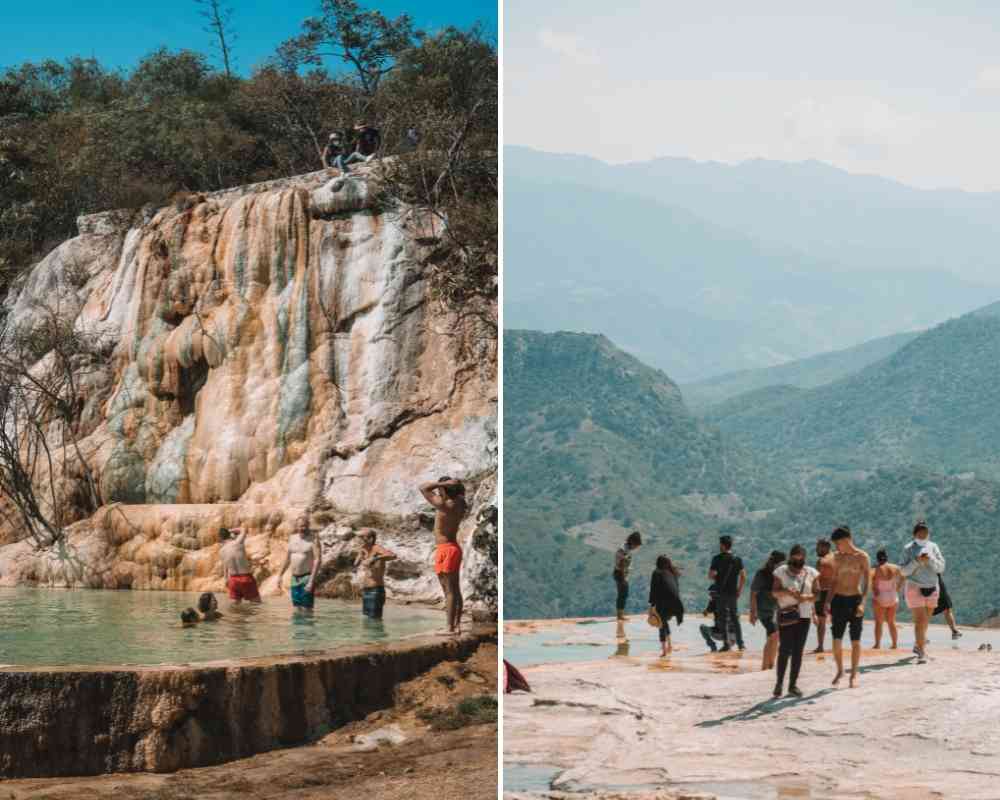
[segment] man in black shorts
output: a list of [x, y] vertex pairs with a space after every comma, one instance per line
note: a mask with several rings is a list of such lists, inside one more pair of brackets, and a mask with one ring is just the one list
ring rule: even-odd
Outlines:
[[849, 685], [856, 688], [859, 675], [860, 647], [865, 604], [870, 582], [870, 560], [867, 553], [854, 545], [850, 529], [846, 526], [840, 526], [833, 533], [831, 538], [836, 549], [834, 557], [834, 576], [826, 607], [827, 614], [832, 617], [832, 629], [833, 651], [837, 669], [833, 684], [837, 686], [843, 674], [842, 636], [849, 627], [851, 643], [851, 675]]
[[819, 538], [816, 543], [816, 553], [817, 557], [816, 568], [819, 574], [816, 584], [817, 588], [816, 598], [814, 606], [816, 616], [817, 638], [817, 647], [813, 652], [818, 654], [824, 652], [824, 646], [827, 623], [826, 607], [834, 572], [834, 557], [831, 551], [831, 544], [826, 538]]

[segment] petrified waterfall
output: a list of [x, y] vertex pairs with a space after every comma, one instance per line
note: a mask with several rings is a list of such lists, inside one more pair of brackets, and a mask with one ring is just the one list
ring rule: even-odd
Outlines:
[[[115, 213], [80, 218], [80, 235], [57, 248], [12, 289], [5, 303], [15, 325], [30, 327], [42, 308], [75, 318], [75, 327], [107, 342], [108, 362], [81, 379], [81, 410], [73, 425], [79, 447], [92, 469], [103, 506], [97, 510], [74, 507], [84, 478], [74, 457], [52, 434], [57, 500], [74, 521], [62, 543], [40, 549], [0, 513], [0, 583], [116, 588], [220, 590], [216, 535], [219, 524], [249, 526], [248, 551], [266, 591], [294, 519], [308, 509], [329, 554], [321, 594], [347, 594], [354, 530], [371, 524], [401, 557], [389, 570], [389, 595], [424, 600], [439, 594], [431, 570], [432, 535], [417, 484], [447, 473], [468, 479], [472, 511], [463, 528], [462, 542], [470, 541], [479, 508], [496, 504], [496, 342], [446, 312], [430, 299], [420, 257], [436, 235], [431, 219], [413, 210], [380, 211], [371, 206], [366, 178], [333, 179], [317, 174], [190, 198], [131, 220]], [[463, 579], [470, 587], [482, 568], [482, 559], [468, 546]]]

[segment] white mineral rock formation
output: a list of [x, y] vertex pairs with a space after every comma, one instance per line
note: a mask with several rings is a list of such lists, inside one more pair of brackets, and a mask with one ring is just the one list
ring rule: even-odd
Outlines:
[[[7, 508], [0, 507], [0, 584], [149, 589], [221, 590], [216, 538], [219, 524], [250, 526], [248, 549], [258, 576], [269, 589], [294, 519], [308, 509], [328, 549], [323, 594], [349, 594], [356, 529], [370, 524], [400, 556], [387, 573], [390, 598], [429, 601], [441, 596], [432, 568], [430, 509], [417, 490], [418, 483], [446, 474], [464, 478], [473, 503], [459, 540], [467, 545], [479, 506], [496, 505], [496, 341], [450, 315], [429, 298], [413, 226], [430, 227], [417, 215], [374, 211], [364, 170], [359, 177], [331, 178], [324, 172], [189, 199], [135, 219], [114, 212], [80, 219], [80, 235], [60, 245], [11, 291], [3, 305], [14, 325], [30, 328], [45, 306], [74, 321], [77, 330], [103, 335], [109, 355], [105, 368], [87, 377], [75, 433], [99, 485], [103, 507], [95, 512], [79, 502], [82, 472], [52, 433], [58, 502], [73, 523], [64, 542], [40, 550], [27, 541]], [[483, 560], [468, 547], [462, 581], [470, 588]]]

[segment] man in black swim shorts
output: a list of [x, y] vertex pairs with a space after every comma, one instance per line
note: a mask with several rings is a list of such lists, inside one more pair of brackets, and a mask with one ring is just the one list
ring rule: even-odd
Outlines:
[[843, 674], [842, 637], [849, 627], [851, 641], [851, 675], [849, 685], [856, 688], [859, 675], [860, 647], [865, 604], [870, 582], [870, 560], [868, 554], [854, 545], [850, 529], [846, 526], [840, 526], [833, 533], [831, 538], [836, 549], [834, 560], [834, 576], [826, 608], [832, 619], [833, 652], [837, 670], [833, 685], [837, 686]]

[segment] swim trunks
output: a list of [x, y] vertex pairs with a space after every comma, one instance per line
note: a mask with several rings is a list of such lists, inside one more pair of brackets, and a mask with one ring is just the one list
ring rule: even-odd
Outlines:
[[255, 579], [252, 574], [241, 574], [239, 575], [231, 575], [227, 582], [228, 595], [231, 600], [238, 601], [242, 600], [255, 601], [260, 601], [260, 597], [258, 587]]
[[826, 618], [826, 613], [825, 606], [827, 598], [829, 594], [829, 590], [821, 590], [817, 593], [814, 607], [817, 618]]
[[437, 545], [435, 560], [435, 573], [439, 574], [456, 573], [460, 571], [463, 553], [461, 548], [456, 542], [444, 542]]
[[381, 619], [383, 615], [383, 611], [386, 599], [385, 587], [371, 587], [363, 589], [362, 598], [362, 610], [364, 615], [376, 619]]
[[775, 621], [775, 615], [773, 611], [772, 613], [760, 617], [760, 621], [768, 636], [772, 635], [777, 632], [778, 628]]
[[293, 606], [312, 609], [314, 605], [314, 593], [306, 590], [306, 587], [310, 580], [311, 574], [307, 573], [302, 575], [293, 575], [291, 582], [291, 598]]
[[856, 613], [862, 601], [861, 595], [849, 596], [835, 595], [831, 601], [832, 635], [834, 640], [841, 640], [846, 628], [850, 627], [850, 638], [851, 642], [860, 641], [862, 632], [863, 618]]
[[940, 597], [939, 589], [935, 588], [932, 594], [925, 596], [920, 591], [921, 587], [911, 581], [907, 581], [906, 586], [906, 600], [908, 608], [912, 609], [919, 608], [928, 608], [932, 610], [936, 608]]

